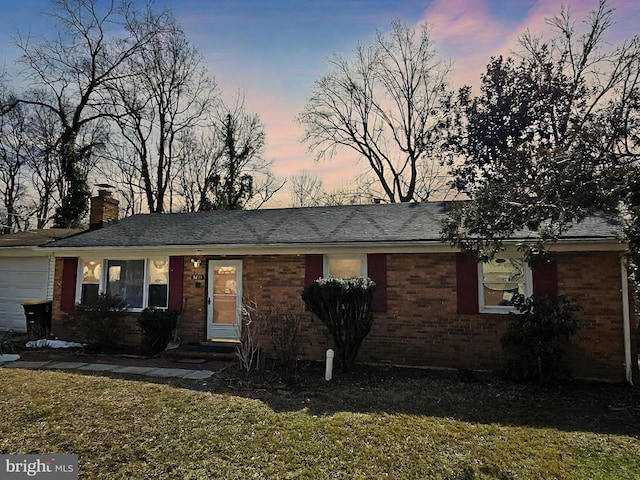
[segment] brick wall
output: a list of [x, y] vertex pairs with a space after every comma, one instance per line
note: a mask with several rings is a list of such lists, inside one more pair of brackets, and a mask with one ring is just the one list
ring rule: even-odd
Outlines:
[[[511, 321], [508, 315], [488, 314], [462, 315], [457, 313], [457, 290], [455, 270], [455, 253], [435, 254], [388, 254], [387, 259], [387, 312], [375, 313], [372, 331], [362, 344], [358, 361], [421, 366], [449, 367], [469, 369], [500, 369], [504, 364], [500, 338]], [[567, 356], [568, 366], [576, 376], [624, 380], [624, 355], [619, 254], [615, 252], [557, 253], [559, 293], [568, 295], [576, 299], [581, 310], [577, 313], [582, 328]], [[299, 294], [304, 287], [305, 255], [243, 256], [243, 294], [261, 308], [277, 307], [297, 315], [302, 323], [301, 344], [305, 358], [321, 360], [331, 342], [324, 326], [306, 310]], [[184, 298], [188, 300], [179, 325], [179, 333], [184, 344], [206, 340], [207, 289], [206, 270], [208, 257], [200, 257], [202, 265], [195, 270], [189, 257], [184, 257]], [[57, 259], [54, 292], [53, 331], [58, 334], [60, 314], [61, 259]], [[263, 343], [269, 346], [270, 334], [268, 326], [263, 333]], [[193, 273], [205, 276], [204, 280], [192, 279]]]
[[[85, 339], [78, 336], [78, 333], [74, 327], [73, 319], [69, 317], [68, 313], [61, 310], [62, 285], [62, 277], [64, 258], [56, 258], [55, 266], [52, 311], [52, 327], [51, 331], [52, 335], [60, 339], [69, 340], [84, 341]], [[124, 315], [120, 320], [122, 340], [124, 344], [137, 345], [141, 344], [141, 331], [137, 324], [136, 318], [136, 314]]]
[[[559, 292], [570, 296], [576, 300], [580, 309], [577, 315], [580, 322], [581, 328], [577, 336], [572, 339], [573, 348], [568, 352], [567, 359], [573, 373], [578, 376], [601, 378], [624, 379], [624, 335], [622, 322], [621, 283], [620, 258], [617, 252], [599, 252], [597, 253], [564, 253], [559, 257], [558, 266]], [[635, 345], [635, 322], [632, 320], [632, 344]]]
[[[304, 287], [305, 269], [305, 255], [288, 255], [286, 256], [251, 256], [243, 258], [244, 286], [244, 294], [261, 308], [263, 306], [274, 306], [280, 311], [286, 311], [291, 314], [296, 315], [300, 323], [300, 347], [304, 358], [322, 359], [327, 348], [331, 348], [331, 342], [324, 326], [307, 311], [300, 295]], [[262, 338], [265, 345], [270, 345], [271, 341], [272, 329], [268, 327], [263, 331]]]
[[[479, 369], [498, 369], [505, 365], [500, 340], [510, 321], [509, 315], [493, 314], [461, 315], [456, 313], [455, 255], [451, 254], [389, 254], [387, 260], [388, 312], [376, 314], [372, 331], [363, 344], [360, 358], [368, 361], [404, 364]], [[566, 359], [567, 366], [575, 376], [620, 380], [624, 380], [624, 351], [622, 317], [620, 261], [619, 253], [613, 252], [557, 253], [559, 293], [574, 297], [581, 309], [577, 314], [581, 327], [579, 334], [572, 339], [572, 345]]]
[[[500, 339], [510, 321], [509, 315], [488, 314], [464, 315], [457, 314], [457, 288], [455, 274], [455, 253], [437, 254], [389, 254], [387, 258], [388, 311], [375, 314], [372, 331], [364, 341], [358, 359], [367, 362], [474, 369], [499, 369], [505, 364]], [[559, 293], [574, 296], [581, 308], [578, 315], [582, 328], [567, 357], [567, 363], [574, 375], [622, 380], [624, 353], [620, 292], [621, 288], [619, 254], [614, 252], [591, 252], [587, 253], [557, 253]], [[245, 295], [261, 306], [274, 305], [298, 314], [303, 324], [302, 346], [306, 358], [322, 359], [325, 350], [331, 346], [325, 327], [305, 310], [300, 294], [303, 287], [305, 262], [304, 255], [248, 256], [243, 258], [243, 286]], [[206, 337], [204, 321], [206, 285], [196, 288], [191, 278], [185, 278], [191, 321], [185, 320], [183, 326], [194, 339]], [[185, 267], [186, 277], [191, 275], [191, 265]], [[269, 341], [266, 333], [265, 344]]]
[[[182, 343], [199, 343], [206, 340], [207, 291], [206, 276], [207, 263], [205, 257], [200, 257], [184, 256], [183, 282], [183, 297], [186, 302], [182, 314], [179, 318], [178, 331]], [[195, 268], [191, 262], [192, 258], [201, 260], [200, 267]], [[205, 279], [192, 279], [193, 275], [203, 276]]]
[[52, 315], [52, 326], [51, 331], [52, 335], [62, 338], [68, 338], [69, 332], [64, 326], [63, 322], [62, 322], [64, 314], [61, 309], [62, 279], [63, 266], [64, 258], [57, 257], [55, 261], [54, 283], [53, 288]]
[[375, 314], [373, 327], [369, 337], [363, 342], [361, 357], [373, 362], [423, 366], [449, 367], [469, 369], [495, 369], [501, 365], [499, 337], [509, 321], [505, 315], [458, 315], [457, 310], [457, 290], [455, 270], [455, 253], [437, 254], [389, 254], [387, 258], [387, 288], [388, 312]]
[[[323, 327], [318, 320], [312, 320], [310, 313], [306, 312], [300, 294], [304, 286], [305, 255], [280, 255], [276, 256], [254, 256], [236, 257], [242, 260], [243, 280], [242, 288], [245, 299], [254, 303], [261, 314], [273, 308], [300, 316], [302, 326], [301, 345], [305, 356], [312, 358], [321, 358], [325, 350], [330, 346]], [[183, 342], [198, 343], [206, 340], [207, 312], [207, 261], [219, 259], [230, 260], [234, 257], [185, 257], [184, 280], [184, 297], [188, 301], [179, 327], [179, 334]], [[261, 329], [261, 341], [269, 351], [271, 330], [270, 325]], [[201, 259], [201, 266], [195, 270], [191, 262], [191, 258]], [[195, 280], [191, 277], [195, 274], [204, 275], [206, 280]]]

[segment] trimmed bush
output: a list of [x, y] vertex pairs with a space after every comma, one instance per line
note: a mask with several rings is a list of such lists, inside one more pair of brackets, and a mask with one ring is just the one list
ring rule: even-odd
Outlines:
[[578, 309], [574, 301], [564, 296], [554, 297], [534, 295], [528, 298], [520, 295], [514, 299], [514, 304], [520, 313], [514, 314], [514, 319], [501, 340], [503, 346], [510, 354], [510, 360], [507, 371], [510, 377], [516, 380], [535, 381], [541, 384], [560, 377], [560, 363], [572, 336], [578, 332], [579, 326], [574, 314]]
[[77, 304], [75, 310], [67, 315], [65, 320], [71, 327], [76, 335], [82, 340], [107, 349], [112, 349], [121, 343], [121, 331], [120, 319], [127, 306], [126, 302], [116, 296], [112, 296], [100, 294], [96, 300], [90, 304]]
[[375, 288], [375, 283], [367, 278], [342, 279], [338, 278], [323, 278], [315, 281], [304, 289], [301, 295], [303, 300], [314, 314], [326, 325], [333, 339], [337, 363], [344, 371], [348, 371], [353, 365], [361, 344], [370, 331], [373, 320], [371, 310], [371, 305]]
[[143, 330], [142, 347], [145, 353], [153, 355], [165, 349], [172, 336], [177, 324], [178, 312], [174, 310], [166, 310], [149, 308], [145, 308], [141, 313], [137, 320], [139, 327]]

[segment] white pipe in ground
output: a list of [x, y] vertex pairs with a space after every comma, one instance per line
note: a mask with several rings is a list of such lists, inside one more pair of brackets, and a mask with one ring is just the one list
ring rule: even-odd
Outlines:
[[334, 352], [331, 348], [326, 351], [326, 361], [325, 380], [329, 382], [332, 378]]

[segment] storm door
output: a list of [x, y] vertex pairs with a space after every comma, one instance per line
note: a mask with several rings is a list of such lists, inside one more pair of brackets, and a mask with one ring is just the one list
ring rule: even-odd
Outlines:
[[240, 339], [241, 323], [241, 313], [242, 291], [241, 285], [242, 277], [242, 262], [238, 260], [210, 260], [208, 264], [207, 335], [208, 339], [225, 340], [236, 340]]

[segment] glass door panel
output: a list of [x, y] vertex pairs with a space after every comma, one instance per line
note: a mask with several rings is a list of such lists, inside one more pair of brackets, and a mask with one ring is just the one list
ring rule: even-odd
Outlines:
[[209, 262], [208, 289], [208, 316], [207, 335], [209, 339], [228, 340], [236, 340], [240, 338], [241, 320], [241, 277], [241, 261], [237, 260], [221, 261], [213, 260]]

